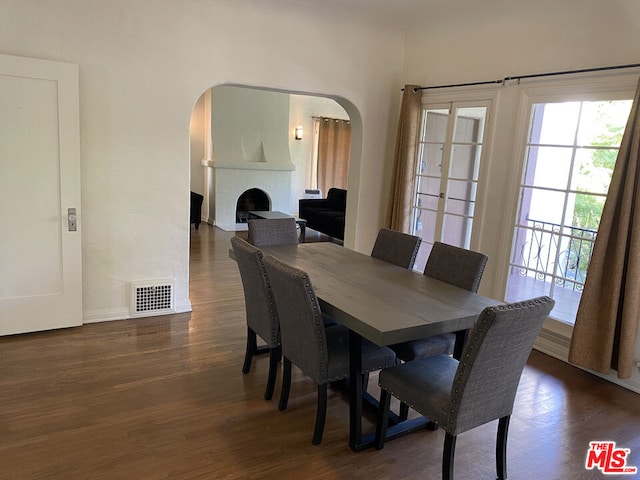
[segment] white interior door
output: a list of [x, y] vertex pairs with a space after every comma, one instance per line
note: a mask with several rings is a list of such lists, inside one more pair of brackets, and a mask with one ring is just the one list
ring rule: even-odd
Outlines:
[[[0, 57], [0, 335], [52, 329], [80, 325], [82, 321], [82, 286], [78, 77], [78, 65], [1, 55]], [[69, 228], [69, 209], [76, 209], [75, 230]]]

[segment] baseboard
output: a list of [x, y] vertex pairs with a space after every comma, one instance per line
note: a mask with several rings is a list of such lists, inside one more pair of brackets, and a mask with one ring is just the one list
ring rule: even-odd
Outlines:
[[99, 312], [94, 312], [88, 313], [83, 316], [83, 324], [98, 323], [108, 321], [113, 321], [129, 319], [130, 317], [130, 313], [129, 309], [122, 309], [120, 310], [107, 311]]
[[608, 374], [604, 374], [576, 366], [568, 362], [568, 355], [570, 344], [570, 338], [548, 329], [543, 328], [534, 345], [535, 349], [541, 352], [582, 370], [611, 382], [624, 388], [640, 394], [640, 364], [636, 366], [630, 379], [618, 379], [615, 370]]
[[570, 343], [570, 339], [554, 331], [543, 328], [540, 333], [534, 344], [535, 349], [553, 357], [568, 363], [568, 354]]
[[[129, 309], [119, 309], [117, 310], [87, 313], [83, 317], [83, 324], [97, 323], [109, 321], [114, 321], [132, 319]], [[168, 313], [158, 314], [158, 316], [169, 315], [176, 313], [187, 313], [192, 311], [192, 304], [188, 301], [185, 303], [174, 305], [174, 312]]]
[[192, 311], [192, 306], [189, 300], [186, 303], [182, 304], [178, 304], [174, 305], [175, 314], [176, 313], [187, 313]]

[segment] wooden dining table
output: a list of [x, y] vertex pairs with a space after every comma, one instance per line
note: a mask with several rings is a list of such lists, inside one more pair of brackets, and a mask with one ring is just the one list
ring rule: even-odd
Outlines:
[[[473, 326], [478, 316], [485, 307], [497, 305], [502, 302], [482, 296], [392, 264], [329, 242], [321, 242], [295, 245], [260, 247], [264, 253], [302, 270], [308, 274], [323, 311], [350, 329], [349, 447], [356, 452], [373, 445], [374, 433], [362, 435], [363, 383], [355, 379], [362, 378], [361, 341], [365, 338], [378, 345], [389, 345], [450, 332], [456, 332], [458, 353], [465, 338], [465, 332]], [[424, 419], [415, 419], [398, 423], [388, 429], [387, 438], [394, 438], [424, 426]]]

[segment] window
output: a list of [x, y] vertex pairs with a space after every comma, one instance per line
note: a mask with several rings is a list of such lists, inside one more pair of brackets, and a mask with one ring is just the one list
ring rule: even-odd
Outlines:
[[488, 102], [454, 103], [444, 107], [424, 105], [422, 113], [421, 130], [417, 165], [415, 199], [413, 210], [413, 234], [420, 236], [423, 240], [415, 265], [416, 269], [423, 270], [434, 241], [440, 241], [465, 248], [470, 248], [481, 160], [489, 106]]
[[524, 157], [524, 169], [519, 192], [519, 206], [515, 224], [507, 284], [506, 301], [515, 301], [540, 295], [549, 295], [557, 301], [552, 317], [569, 324], [574, 323], [603, 207], [624, 129], [631, 106], [631, 100], [611, 100], [579, 101], [530, 103], [531, 112]]

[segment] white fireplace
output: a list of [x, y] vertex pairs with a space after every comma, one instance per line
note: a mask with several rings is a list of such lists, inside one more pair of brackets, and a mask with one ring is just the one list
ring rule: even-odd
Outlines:
[[239, 224], [236, 220], [236, 208], [239, 197], [246, 191], [252, 188], [257, 188], [266, 193], [270, 201], [271, 210], [287, 212], [289, 209], [292, 186], [292, 173], [295, 167], [291, 164], [271, 164], [263, 162], [247, 163], [222, 164], [218, 162], [213, 162], [215, 184], [214, 197], [215, 222], [218, 227], [224, 230], [233, 231], [246, 229], [246, 224]]

